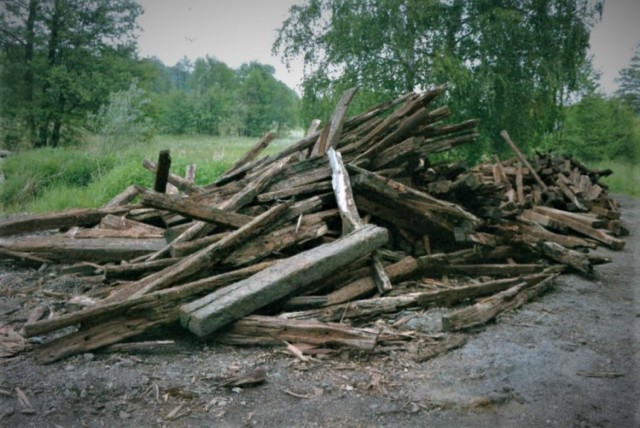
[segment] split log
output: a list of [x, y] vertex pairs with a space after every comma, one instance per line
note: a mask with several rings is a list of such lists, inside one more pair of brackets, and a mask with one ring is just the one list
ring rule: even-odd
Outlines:
[[181, 321], [182, 325], [201, 337], [208, 335], [233, 321], [249, 314], [266, 305], [302, 289], [308, 284], [326, 276], [332, 272], [369, 253], [387, 242], [388, 234], [386, 230], [378, 227], [367, 225], [331, 243], [319, 246], [286, 259], [252, 277], [182, 307], [181, 312]]

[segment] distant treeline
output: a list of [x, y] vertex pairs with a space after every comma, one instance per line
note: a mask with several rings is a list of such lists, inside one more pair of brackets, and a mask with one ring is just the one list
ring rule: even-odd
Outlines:
[[147, 60], [147, 65], [152, 73], [152, 80], [145, 82], [150, 96], [147, 108], [148, 117], [153, 118], [160, 132], [174, 134], [193, 134], [258, 136], [269, 130], [285, 130], [297, 126], [299, 97], [293, 90], [274, 77], [275, 69], [271, 66], [255, 62], [244, 64], [237, 69], [231, 69], [224, 63], [211, 57], [197, 59], [193, 64], [186, 58], [169, 68], [156, 59]]
[[256, 137], [269, 130], [282, 130], [296, 125], [298, 98], [294, 91], [275, 79], [273, 66], [256, 63], [246, 64], [235, 70], [211, 57], [201, 58], [192, 63], [185, 59], [174, 66], [167, 66], [156, 59], [141, 59], [136, 54], [137, 19], [143, 10], [134, 0], [5, 0], [0, 7], [0, 144], [6, 148], [55, 147], [77, 140], [86, 129], [109, 136], [140, 137], [149, 135], [148, 131], [172, 133], [232, 134]]

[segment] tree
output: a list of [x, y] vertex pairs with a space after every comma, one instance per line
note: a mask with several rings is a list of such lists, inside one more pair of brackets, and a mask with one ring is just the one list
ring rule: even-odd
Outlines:
[[0, 113], [26, 130], [27, 137], [36, 146], [56, 146], [61, 142], [62, 134], [83, 123], [88, 112], [96, 113], [100, 106], [107, 101], [110, 93], [119, 90], [126, 89], [135, 73], [135, 39], [136, 19], [143, 9], [133, 0], [31, 0], [27, 2], [19, 0], [6, 0], [0, 16], [0, 48], [4, 53], [6, 64], [0, 79], [3, 91], [9, 97], [3, 98]]
[[274, 76], [275, 70], [272, 66], [254, 62], [240, 66], [237, 72], [240, 84], [237, 96], [238, 109], [243, 116], [242, 121], [243, 126], [242, 133], [249, 136], [259, 136], [270, 130], [280, 130], [289, 128], [296, 123], [296, 114], [297, 94], [282, 83], [276, 80]]
[[566, 116], [558, 143], [552, 147], [578, 156], [585, 161], [595, 161], [617, 159], [623, 159], [630, 162], [640, 162], [640, 118], [634, 114], [629, 105], [619, 98], [609, 98], [596, 94], [592, 94], [584, 97], [581, 101], [566, 108]]
[[619, 88], [615, 94], [626, 101], [637, 115], [640, 115], [640, 42], [636, 48], [635, 54], [632, 58], [629, 66], [619, 72], [619, 77], [615, 80], [619, 84]]
[[307, 0], [302, 4], [292, 6], [272, 50], [281, 54], [285, 62], [302, 57], [305, 64], [303, 107], [306, 114], [312, 110], [309, 105], [327, 97], [335, 99], [345, 87], [357, 84], [370, 99], [380, 98], [449, 81], [452, 108], [460, 116], [481, 118], [481, 130], [486, 141], [498, 141], [499, 129], [508, 128], [512, 135], [522, 145], [554, 129], [561, 117], [563, 102], [581, 90], [587, 56], [590, 26], [602, 8], [602, 2], [587, 0], [327, 0]]

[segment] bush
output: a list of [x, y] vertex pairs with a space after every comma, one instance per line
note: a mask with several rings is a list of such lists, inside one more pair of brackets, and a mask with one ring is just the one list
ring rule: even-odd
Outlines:
[[103, 153], [113, 152], [124, 148], [128, 145], [143, 142], [147, 142], [153, 137], [153, 127], [151, 122], [145, 114], [145, 108], [149, 102], [143, 90], [137, 87], [137, 83], [133, 81], [128, 90], [112, 93], [109, 98], [109, 103], [101, 107], [97, 115], [93, 117], [94, 127]]
[[17, 153], [4, 160], [1, 167], [6, 180], [0, 187], [0, 205], [4, 210], [23, 205], [40, 196], [47, 190], [57, 186], [82, 187], [86, 186], [93, 181], [100, 171], [112, 168], [116, 161], [114, 156], [98, 156], [76, 150], [61, 148], [45, 148], [41, 149]]

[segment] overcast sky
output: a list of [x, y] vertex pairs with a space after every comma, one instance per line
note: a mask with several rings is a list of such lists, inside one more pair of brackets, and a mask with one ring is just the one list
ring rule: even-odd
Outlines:
[[[156, 56], [167, 65], [173, 65], [185, 55], [192, 60], [209, 55], [217, 58], [233, 68], [253, 60], [272, 65], [276, 68], [276, 78], [297, 89], [302, 77], [302, 65], [298, 64], [288, 71], [278, 57], [271, 56], [271, 48], [276, 36], [276, 31], [286, 17], [289, 7], [301, 0], [139, 0], [145, 11], [139, 21], [143, 30], [138, 44], [141, 56]], [[636, 46], [640, 41], [640, 0], [606, 0], [603, 20], [593, 29], [591, 42], [595, 68], [603, 73], [601, 83], [605, 91], [610, 94], [618, 87], [614, 81], [620, 69], [628, 66]]]

